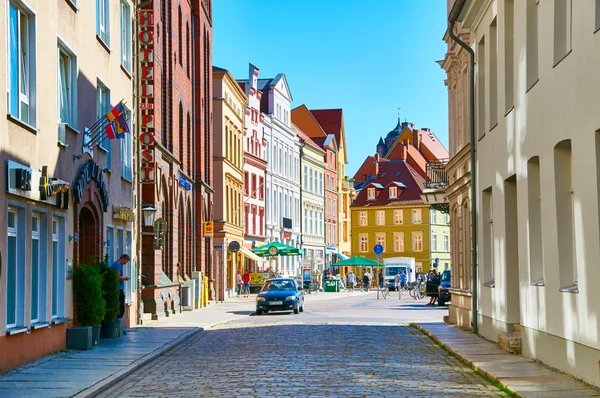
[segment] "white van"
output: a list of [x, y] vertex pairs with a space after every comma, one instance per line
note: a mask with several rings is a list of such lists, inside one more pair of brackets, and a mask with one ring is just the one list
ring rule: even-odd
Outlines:
[[400, 271], [404, 271], [408, 278], [407, 281], [410, 282], [415, 282], [416, 277], [415, 260], [414, 258], [404, 257], [396, 257], [392, 258], [383, 258], [384, 269], [384, 273], [385, 285], [391, 290], [395, 290], [395, 277]]

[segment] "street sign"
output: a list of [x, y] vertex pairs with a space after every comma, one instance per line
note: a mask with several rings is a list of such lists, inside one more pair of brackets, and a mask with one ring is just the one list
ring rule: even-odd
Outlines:
[[380, 244], [376, 244], [373, 249], [374, 253], [377, 255], [381, 255], [383, 253], [384, 249], [382, 245]]
[[203, 225], [204, 227], [204, 235], [207, 236], [212, 236], [213, 234], [214, 229], [214, 225], [213, 221], [205, 221]]
[[237, 241], [233, 241], [229, 243], [228, 250], [231, 252], [238, 252], [240, 249], [240, 243]]

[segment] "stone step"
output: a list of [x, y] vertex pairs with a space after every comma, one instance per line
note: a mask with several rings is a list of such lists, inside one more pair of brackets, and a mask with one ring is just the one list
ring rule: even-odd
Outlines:
[[519, 332], [507, 333], [497, 333], [498, 339], [498, 343], [503, 350], [509, 353], [519, 355], [522, 353], [522, 340], [520, 330]]

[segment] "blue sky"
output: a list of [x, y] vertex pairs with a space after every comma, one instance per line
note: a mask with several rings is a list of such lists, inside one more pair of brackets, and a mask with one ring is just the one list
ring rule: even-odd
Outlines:
[[294, 100], [292, 108], [305, 103], [310, 109], [343, 108], [349, 160], [346, 170], [347, 175], [352, 176], [368, 155], [373, 155], [378, 139], [396, 126], [399, 106], [401, 119], [415, 123], [416, 127], [430, 127], [447, 148], [447, 91], [443, 82], [446, 74], [435, 61], [443, 59], [446, 47], [442, 40], [446, 27], [446, 0], [382, 0], [370, 1], [348, 0], [219, 0], [213, 2], [213, 65], [228, 69], [237, 78], [247, 78], [249, 61], [260, 69], [260, 78], [272, 77], [279, 73], [285, 73]]

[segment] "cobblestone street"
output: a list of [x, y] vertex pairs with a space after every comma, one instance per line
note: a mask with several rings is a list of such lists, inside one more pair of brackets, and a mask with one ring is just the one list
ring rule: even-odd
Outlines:
[[[371, 296], [367, 299], [349, 299], [340, 303], [316, 302], [301, 315], [273, 314], [259, 317], [254, 315], [199, 334], [133, 373], [107, 391], [101, 396], [203, 396], [209, 397], [244, 396], [274, 397], [279, 396], [342, 396], [347, 397], [380, 396], [393, 397], [504, 396], [502, 392], [440, 348], [419, 332], [404, 324], [394, 323], [401, 313], [410, 313], [417, 309], [413, 304], [401, 308], [396, 300], [374, 300]], [[349, 314], [362, 319], [348, 319]]]

